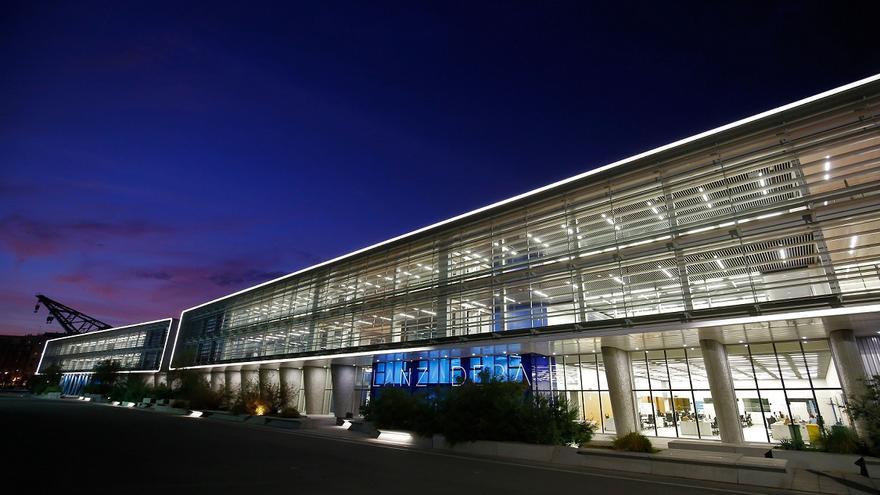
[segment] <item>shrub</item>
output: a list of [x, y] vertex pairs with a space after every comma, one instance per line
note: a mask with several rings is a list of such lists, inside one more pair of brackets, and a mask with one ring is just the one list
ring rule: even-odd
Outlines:
[[424, 394], [411, 394], [403, 389], [388, 387], [378, 391], [368, 404], [362, 407], [361, 411], [367, 421], [373, 422], [377, 428], [411, 430], [423, 435], [433, 434], [434, 428], [431, 423], [432, 415]]
[[853, 429], [843, 426], [835, 426], [828, 430], [817, 444], [818, 449], [825, 452], [844, 454], [861, 454], [865, 453], [866, 448], [861, 440]]
[[196, 409], [216, 409], [220, 408], [223, 398], [223, 394], [219, 392], [212, 390], [203, 373], [186, 370], [181, 370], [169, 378], [172, 382], [178, 384], [177, 388], [172, 391], [173, 398], [189, 402], [189, 408]]
[[865, 387], [861, 392], [848, 395], [848, 411], [853, 420], [859, 421], [865, 431], [861, 432], [868, 446], [870, 455], [880, 455], [880, 375], [875, 375], [870, 379], [864, 380]]
[[425, 436], [440, 432], [450, 444], [469, 441], [485, 440], [564, 445], [589, 442], [596, 427], [593, 423], [579, 423], [574, 420], [578, 414], [564, 398], [537, 394], [529, 391], [523, 383], [498, 381], [487, 374], [477, 383], [469, 382], [450, 389], [437, 389], [424, 393], [410, 394], [406, 389], [384, 388], [361, 410], [365, 417], [379, 428], [396, 428], [409, 430]]
[[651, 453], [655, 452], [649, 439], [645, 436], [636, 432], [632, 432], [613, 441], [613, 448], [616, 450]]
[[31, 383], [31, 391], [35, 394], [44, 394], [54, 392], [60, 392], [61, 390], [59, 385], [62, 377], [63, 371], [61, 367], [55, 363], [46, 367], [40, 375], [35, 376]]
[[117, 381], [119, 383], [121, 366], [117, 361], [106, 360], [96, 364], [93, 370], [94, 373], [89, 384], [84, 387], [83, 393], [88, 394], [97, 394], [103, 396], [110, 396], [117, 388]]
[[235, 414], [263, 415], [273, 412], [272, 408], [273, 404], [264, 398], [266, 392], [262, 391], [258, 383], [254, 382], [244, 382], [238, 391], [232, 394], [233, 398], [229, 410]]
[[802, 439], [781, 439], [777, 447], [778, 448], [784, 450], [795, 450], [800, 451], [807, 450], [807, 447], [805, 443]]
[[150, 396], [155, 399], [172, 399], [174, 394], [170, 387], [166, 384], [160, 384], [150, 390]]
[[279, 416], [285, 418], [300, 418], [301, 414], [297, 408], [293, 407], [285, 407], [280, 410]]

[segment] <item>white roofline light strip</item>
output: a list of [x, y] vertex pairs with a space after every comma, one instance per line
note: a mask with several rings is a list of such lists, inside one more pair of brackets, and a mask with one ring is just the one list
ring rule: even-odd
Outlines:
[[291, 273], [207, 302], [185, 309], [181, 314], [247, 292], [260, 287], [302, 274], [374, 249], [472, 216], [579, 180], [650, 156], [671, 149], [792, 109], [825, 98], [880, 80], [880, 73], [785, 105], [691, 136], [590, 170], [585, 172], [541, 187], [515, 196], [456, 216], [363, 248]]

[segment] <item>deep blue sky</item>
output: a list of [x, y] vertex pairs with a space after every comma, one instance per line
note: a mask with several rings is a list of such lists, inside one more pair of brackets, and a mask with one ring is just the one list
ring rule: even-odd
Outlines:
[[34, 293], [44, 293], [115, 325], [179, 315], [181, 309], [650, 148], [880, 72], [875, 17], [866, 3], [832, 7], [810, 2], [740, 2], [722, 8], [661, 2], [591, 6], [586, 2], [314, 2], [294, 4], [155, 2], [4, 2], [0, 36], [0, 334], [51, 330], [32, 311]]

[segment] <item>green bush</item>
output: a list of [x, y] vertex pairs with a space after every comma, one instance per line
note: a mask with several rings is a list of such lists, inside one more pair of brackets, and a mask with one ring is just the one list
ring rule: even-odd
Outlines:
[[301, 413], [297, 408], [293, 407], [283, 407], [280, 411], [278, 415], [283, 418], [301, 418]]
[[880, 456], [880, 375], [875, 375], [870, 379], [864, 380], [865, 388], [859, 393], [848, 395], [848, 411], [853, 420], [859, 421], [865, 431], [861, 432], [867, 445], [868, 450], [871, 455]]
[[426, 436], [434, 433], [433, 414], [424, 394], [410, 394], [407, 390], [389, 387], [381, 389], [375, 397], [366, 405], [362, 407], [361, 411], [367, 421], [373, 422], [377, 428], [410, 430]]
[[173, 398], [174, 394], [171, 388], [166, 384], [160, 384], [150, 390], [150, 394], [147, 396], [158, 400], [162, 399], [169, 400]]
[[190, 370], [182, 370], [174, 373], [169, 379], [178, 386], [172, 391], [173, 398], [178, 400], [187, 402], [190, 409], [218, 409], [220, 408], [224, 398], [222, 393], [212, 390], [203, 373]]
[[436, 389], [427, 393], [410, 394], [405, 389], [383, 388], [362, 411], [366, 419], [381, 428], [410, 430], [424, 436], [440, 432], [450, 444], [471, 441], [484, 440], [563, 445], [587, 443], [596, 427], [594, 423], [579, 423], [575, 421], [578, 414], [563, 397], [548, 397], [530, 392], [524, 384], [497, 380], [485, 374], [480, 383], [469, 382], [450, 389]]
[[636, 432], [632, 432], [613, 441], [613, 449], [632, 452], [638, 452], [651, 453], [656, 452], [649, 439], [645, 436]]
[[784, 450], [793, 450], [802, 451], [808, 449], [805, 443], [802, 439], [781, 439], [777, 447], [778, 448]]
[[857, 434], [853, 429], [843, 426], [834, 426], [822, 436], [816, 447], [820, 450], [826, 452], [844, 454], [862, 454], [866, 453], [866, 447]]
[[58, 364], [53, 364], [46, 367], [40, 375], [36, 375], [31, 381], [31, 392], [35, 394], [43, 394], [62, 391], [59, 386], [63, 372], [62, 368]]

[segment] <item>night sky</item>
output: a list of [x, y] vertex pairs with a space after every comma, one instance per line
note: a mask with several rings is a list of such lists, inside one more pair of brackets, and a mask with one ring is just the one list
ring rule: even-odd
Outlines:
[[585, 2], [375, 2], [286, 4], [157, 2], [4, 2], [0, 30], [0, 334], [56, 331], [33, 312], [35, 293], [42, 293], [115, 325], [180, 315], [182, 309], [683, 137], [880, 72], [876, 15], [857, 2], [835, 7], [806, 2], [738, 2], [723, 8], [662, 2], [590, 6]]

